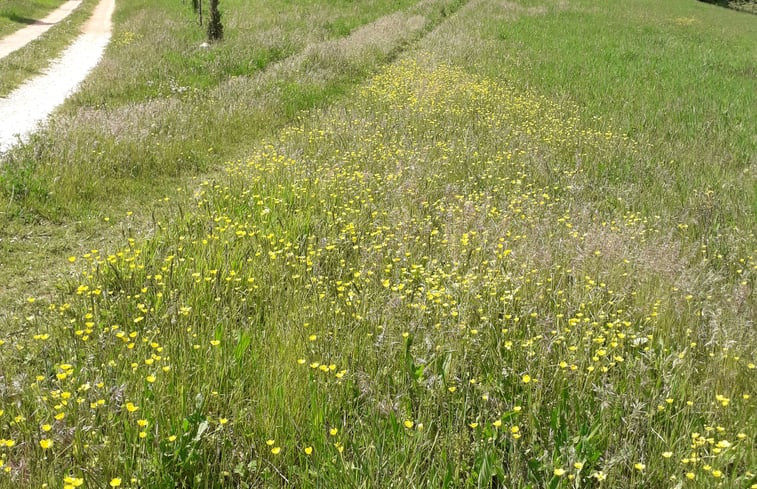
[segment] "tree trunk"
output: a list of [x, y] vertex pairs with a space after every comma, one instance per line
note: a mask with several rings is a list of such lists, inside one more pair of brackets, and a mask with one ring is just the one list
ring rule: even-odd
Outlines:
[[208, 27], [208, 37], [210, 41], [214, 41], [223, 39], [223, 26], [221, 22], [221, 15], [218, 9], [219, 0], [210, 0], [210, 17]]

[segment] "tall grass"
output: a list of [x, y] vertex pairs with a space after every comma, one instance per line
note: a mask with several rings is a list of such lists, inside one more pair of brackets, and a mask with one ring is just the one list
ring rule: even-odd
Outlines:
[[[161, 42], [168, 35], [164, 27], [143, 21], [144, 10], [136, 12], [134, 21], [153, 32], [149, 35], [136, 29], [117, 33], [111, 51], [119, 51], [119, 44], [136, 45], [125, 59], [109, 57], [95, 76], [92, 88], [87, 86], [70, 103], [68, 113], [52, 119], [48, 127], [29, 143], [10, 152], [4, 159], [5, 193], [13, 195], [12, 207], [21, 212], [30, 210], [51, 218], [90, 211], [97, 204], [132, 193], [156, 191], [155, 180], [209, 169], [210, 163], [218, 158], [238, 156], [244, 144], [287, 122], [300, 110], [315, 106], [353, 84], [384, 62], [398, 49], [438, 21], [442, 10], [459, 5], [458, 0], [438, 0], [402, 10], [351, 35], [354, 42], [341, 43], [337, 40], [306, 42], [299, 37], [320, 36], [312, 23], [305, 25], [300, 15], [302, 4], [292, 4], [291, 26], [280, 17], [277, 29], [290, 28], [281, 42], [291, 42], [293, 47], [281, 52], [289, 55], [299, 43], [303, 51], [269, 70], [259, 71], [264, 66], [249, 65], [246, 76], [236, 76], [233, 66], [222, 65], [214, 75], [214, 64], [220, 60], [250, 60], [242, 49], [258, 49], [243, 39], [235, 43], [232, 31], [227, 42], [206, 52], [182, 35], [204, 38], [187, 17], [173, 32], [175, 41], [196, 52], [182, 71], [195, 81], [176, 79], [169, 73], [155, 75], [156, 70], [177, 70], [156, 55], [140, 63], [150, 75], [141, 74], [137, 68], [129, 76], [119, 72], [132, 67], [127, 61], [141, 58], [140, 54], [154, 52], [153, 45], [164, 45], [169, 60], [178, 47]], [[370, 17], [363, 11], [349, 16], [354, 6], [348, 2], [344, 17], [354, 23]], [[229, 3], [230, 31], [244, 11]], [[264, 39], [280, 39], [262, 27], [250, 32]], [[119, 106], [122, 85], [128, 97], [134, 97], [134, 103]], [[91, 102], [104, 92], [108, 90], [108, 103]], [[133, 82], [147, 89], [152, 95], [131, 89]], [[122, 7], [117, 17], [129, 14], [133, 6]], [[252, 18], [257, 18], [258, 10], [243, 10]], [[380, 8], [369, 15], [378, 17]], [[116, 70], [111, 59], [119, 60]], [[318, 22], [319, 13], [310, 21]], [[385, 8], [396, 3], [386, 1]]]
[[[564, 85], [550, 83], [533, 62], [550, 51], [514, 52], [500, 33], [521, 28], [523, 43], [563, 18], [567, 45], [586, 33], [570, 30], [572, 15], [598, 29], [629, 5], [598, 11], [586, 3], [472, 1], [450, 16], [441, 14], [448, 4], [432, 4], [434, 16], [409, 9], [340, 40], [315, 45], [262, 73], [263, 89], [290, 90], [272, 106], [279, 107], [295, 93], [319, 94], [333, 80], [343, 82], [337, 102], [301, 113], [298, 106], [244, 156], [227, 162], [222, 171], [178, 187], [150, 225], [150, 238], [129, 237], [118, 247], [70, 256], [72, 275], [55, 299], [28, 297], [0, 325], [0, 436], [4, 443], [0, 486], [83, 485], [98, 487], [746, 487], [755, 484], [754, 322], [757, 243], [742, 206], [720, 188], [700, 189], [701, 208], [686, 199], [699, 164], [695, 151], [680, 151], [687, 130], [643, 129], [644, 113], [626, 114], [620, 94], [605, 86], [610, 98], [593, 116], [582, 95], [602, 77], [576, 77]], [[671, 88], [655, 92], [628, 85], [633, 103], [645, 108], [681, 95]], [[242, 79], [220, 86], [216, 101], [257, 100]], [[751, 184], [734, 154], [719, 178], [745, 187]], [[735, 129], [716, 135], [748, 155], [751, 142]], [[748, 103], [752, 94], [739, 90], [720, 99]], [[665, 186], [638, 180], [648, 172], [667, 178]], [[671, 70], [659, 87], [677, 87]], [[250, 114], [265, 114], [267, 105], [249, 105]], [[680, 164], [654, 166], [674, 154]], [[662, 64], [679, 62], [675, 53], [660, 58]], [[349, 84], [342, 72], [365, 80]]]
[[[120, 106], [117, 84], [113, 84], [113, 107], [92, 108], [82, 104], [71, 114], [62, 114], [52, 119], [47, 129], [3, 158], [0, 173], [0, 187], [7, 205], [0, 217], [4, 263], [0, 275], [6, 284], [5, 300], [28, 280], [49, 284], [49, 266], [26, 267], [26, 263], [48, 264], [48, 255], [82, 248], [92, 234], [113, 236], [112, 227], [103, 218], [136, 211], [142, 223], [151, 221], [150, 212], [138, 212], [156, 198], [165, 196], [165, 188], [175, 188], [185, 176], [211, 169], [221, 160], [245, 154], [252, 143], [292, 120], [300, 111], [324, 104], [359, 82], [460, 6], [459, 0], [437, 0], [398, 10], [356, 29], [347, 37], [309, 43], [298, 53], [248, 76], [227, 77], [213, 88], [177, 87], [172, 92], [155, 97], [133, 92], [134, 102]], [[140, 44], [122, 64], [138, 59], [148, 39], [137, 41], [139, 28], [116, 28], [114, 50], [121, 44]], [[171, 3], [178, 20], [171, 24], [177, 37], [185, 29], [194, 34], [191, 15], [179, 4]], [[287, 4], [293, 11], [289, 34], [294, 41], [310, 32], [297, 13], [302, 5]], [[360, 11], [350, 2], [341, 5], [346, 19], [368, 19], [378, 14]], [[257, 10], [227, 12], [230, 18], [247, 16], [256, 20]], [[153, 28], [139, 10], [133, 14], [158, 36], [167, 31]], [[234, 35], [230, 32], [225, 45], [213, 45], [223, 50], [243, 49], [232, 42]], [[93, 83], [115, 71], [105, 64], [103, 71], [96, 73]], [[154, 82], [168, 84], [171, 78], [158, 76]], [[319, 9], [313, 9], [313, 23], [320, 19]], [[282, 15], [278, 29], [287, 28]], [[129, 10], [129, 6], [121, 3], [119, 8]], [[170, 54], [171, 44], [164, 47]]]

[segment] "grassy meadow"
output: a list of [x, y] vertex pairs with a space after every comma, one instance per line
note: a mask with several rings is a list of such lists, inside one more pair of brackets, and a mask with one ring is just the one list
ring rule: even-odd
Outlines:
[[326, 1], [221, 2], [227, 39], [205, 50], [188, 4], [163, 0], [118, 3], [114, 39], [101, 66], [40, 133], [0, 158], [0, 360], [0, 487], [207, 488], [226, 487], [757, 488], [755, 380], [757, 229], [757, 17], [695, 1], [484, 0]]

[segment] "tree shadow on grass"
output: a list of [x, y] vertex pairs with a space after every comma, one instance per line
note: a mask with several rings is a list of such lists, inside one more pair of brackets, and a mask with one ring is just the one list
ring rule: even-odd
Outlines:
[[13, 12], [5, 13], [0, 14], [0, 17], [3, 17], [15, 23], [30, 25], [35, 24], [40, 24], [41, 22], [37, 19], [20, 16]]
[[699, 0], [699, 1], [739, 11], [748, 13], [757, 14], [757, 0]]

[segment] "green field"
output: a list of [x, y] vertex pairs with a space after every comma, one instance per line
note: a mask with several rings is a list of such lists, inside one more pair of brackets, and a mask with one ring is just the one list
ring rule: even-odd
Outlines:
[[452, 488], [752, 488], [757, 487], [755, 371], [757, 300], [757, 16], [692, 0], [521, 0], [221, 1], [226, 40], [201, 49], [204, 34], [187, 1], [118, 2], [113, 40], [101, 65], [38, 135], [0, 157], [0, 310], [0, 487], [173, 488], [177, 487]]

